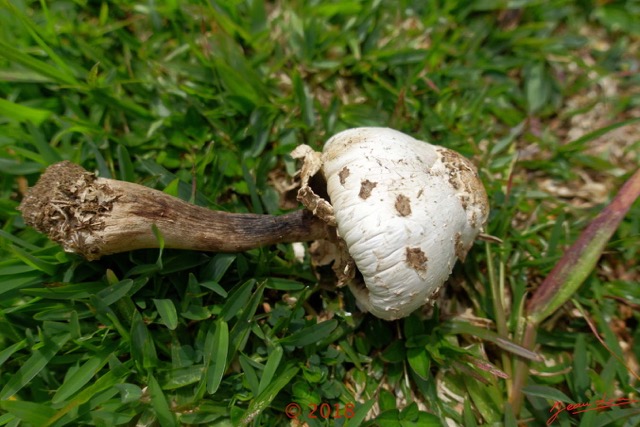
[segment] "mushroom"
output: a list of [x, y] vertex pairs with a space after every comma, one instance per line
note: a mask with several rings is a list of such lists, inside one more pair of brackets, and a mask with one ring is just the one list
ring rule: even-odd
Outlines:
[[404, 317], [431, 300], [449, 276], [457, 259], [464, 260], [474, 241], [486, 223], [489, 211], [487, 195], [472, 163], [454, 151], [417, 140], [393, 129], [368, 127], [346, 130], [328, 140], [320, 154], [305, 146], [298, 146], [291, 155], [304, 160], [301, 170], [302, 185], [298, 197], [305, 206], [328, 224], [337, 228], [335, 270], [341, 283], [347, 283], [362, 308], [383, 319], [390, 320]]
[[392, 320], [406, 316], [429, 301], [447, 279], [457, 259], [463, 260], [487, 220], [488, 204], [486, 193], [472, 163], [454, 151], [422, 142], [400, 132], [384, 128], [358, 128], [342, 132], [328, 140], [321, 154], [304, 145], [297, 147], [291, 155], [303, 160], [299, 175], [301, 183], [298, 198], [306, 209], [279, 216], [220, 212], [193, 205], [165, 193], [132, 183], [98, 177], [67, 160], [50, 166], [25, 196], [19, 207], [27, 224], [46, 234], [68, 251], [77, 253], [92, 261], [108, 254], [159, 246], [158, 230], [166, 248], [224, 252], [242, 251], [270, 244], [303, 241], [321, 241], [330, 251], [339, 284], [348, 284], [361, 308], [383, 319]]

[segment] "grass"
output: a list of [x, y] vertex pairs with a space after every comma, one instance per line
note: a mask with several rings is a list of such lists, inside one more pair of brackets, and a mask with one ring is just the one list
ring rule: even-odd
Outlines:
[[[557, 308], [535, 319], [534, 343], [522, 336], [527, 324], [527, 302], [585, 228], [611, 200], [640, 164], [639, 87], [640, 6], [634, 1], [429, 2], [360, 0], [328, 2], [200, 1], [0, 1], [0, 426], [91, 425], [323, 426], [494, 425], [545, 425], [555, 402], [575, 403], [622, 397], [638, 400], [640, 204], [632, 204], [595, 265]], [[24, 224], [15, 207], [46, 166], [66, 158], [104, 176], [141, 183], [200, 205], [236, 212], [281, 213], [291, 207], [282, 191], [297, 168], [289, 153], [301, 142], [319, 149], [328, 137], [349, 126], [387, 126], [457, 150], [475, 160], [493, 206], [487, 232], [501, 239], [503, 244], [477, 243], [464, 264], [457, 266], [436, 307], [391, 323], [360, 313], [347, 289], [336, 289], [330, 271], [313, 271], [308, 255], [301, 262], [288, 244], [235, 254], [210, 254], [168, 250], [135, 251], [88, 262], [67, 253]], [[605, 410], [559, 415], [554, 425], [636, 425], [639, 421], [637, 402]], [[290, 402], [301, 406], [297, 422], [284, 412]]]

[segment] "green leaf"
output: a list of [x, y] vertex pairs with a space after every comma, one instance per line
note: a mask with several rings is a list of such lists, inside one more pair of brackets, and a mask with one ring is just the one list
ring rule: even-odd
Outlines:
[[19, 161], [14, 159], [10, 159], [0, 158], [0, 172], [7, 175], [27, 175], [38, 172], [42, 171], [42, 166], [40, 163], [25, 161]]
[[380, 389], [378, 400], [379, 405], [380, 409], [380, 412], [384, 412], [397, 409], [396, 404], [396, 398], [394, 394], [389, 391], [385, 389]]
[[124, 363], [120, 363], [111, 356], [110, 361], [111, 369], [104, 375], [96, 380], [93, 384], [79, 392], [78, 394], [53, 416], [42, 426], [49, 426], [51, 425], [79, 406], [87, 402], [91, 399], [95, 399], [98, 394], [114, 387], [125, 377], [131, 374], [133, 366], [132, 362], [128, 361]]
[[267, 279], [265, 284], [267, 288], [282, 291], [298, 291], [304, 289], [306, 286], [298, 281], [276, 277], [272, 277]]
[[3, 230], [0, 230], [0, 238], [4, 239], [20, 246], [25, 249], [32, 251], [39, 250], [40, 247], [32, 244]]
[[640, 170], [637, 170], [625, 183], [612, 201], [582, 232], [576, 241], [565, 253], [534, 293], [527, 306], [529, 321], [533, 324], [538, 324], [553, 313], [570, 299], [594, 268], [609, 240], [634, 202], [640, 195]]
[[44, 339], [37, 350], [35, 350], [14, 375], [10, 376], [7, 382], [0, 392], [0, 400], [5, 400], [13, 396], [43, 370], [51, 360], [70, 338], [70, 334], [65, 334]]
[[581, 333], [577, 335], [573, 352], [573, 368], [572, 373], [574, 378], [573, 383], [573, 394], [579, 396], [584, 395], [591, 385], [591, 379], [589, 375], [589, 366], [588, 362], [589, 356], [589, 352], [587, 351], [586, 338], [585, 334]]
[[[219, 320], [213, 324], [206, 337], [205, 344], [206, 389], [209, 394], [213, 394], [217, 391], [226, 370], [226, 364], [229, 347], [229, 332], [227, 323], [223, 320]], [[215, 332], [212, 330], [215, 325]]]
[[356, 427], [362, 425], [367, 415], [377, 400], [375, 398], [371, 398], [363, 404], [358, 404], [355, 409], [353, 417], [346, 420], [345, 427]]
[[2, 367], [3, 363], [9, 358], [17, 351], [21, 350], [22, 349], [27, 346], [27, 341], [25, 340], [21, 340], [0, 351], [0, 367]]
[[131, 334], [131, 341], [130, 345], [132, 358], [143, 368], [146, 369], [158, 366], [158, 359], [153, 339], [148, 330], [139, 312], [136, 311], [133, 315], [130, 336]]
[[161, 318], [164, 325], [171, 330], [173, 330], [177, 327], [178, 323], [178, 319], [177, 312], [172, 300], [168, 299], [153, 299], [155, 305]]
[[119, 179], [124, 181], [135, 182], [134, 168], [128, 151], [126, 147], [122, 144], [118, 144], [116, 151], [117, 156], [119, 165]]
[[52, 403], [55, 404], [62, 402], [86, 385], [99, 370], [107, 363], [108, 359], [103, 355], [95, 356], [86, 361], [83, 365], [76, 369], [72, 375], [68, 376], [54, 395], [52, 399]]
[[333, 330], [338, 326], [338, 320], [333, 319], [312, 325], [296, 332], [291, 335], [279, 340], [280, 345], [288, 345], [302, 347], [317, 342], [330, 335]]
[[228, 269], [233, 263], [236, 259], [237, 256], [234, 254], [216, 254], [211, 260], [207, 266], [205, 270], [206, 277], [214, 282], [219, 283], [224, 276]]
[[381, 355], [382, 360], [392, 363], [398, 363], [404, 360], [406, 356], [406, 352], [405, 345], [402, 341], [396, 340], [391, 343], [383, 352]]
[[215, 66], [222, 83], [225, 87], [229, 96], [241, 98], [243, 101], [247, 101], [251, 104], [253, 108], [260, 103], [260, 98], [253, 85], [237, 70], [232, 68], [227, 64], [221, 60], [215, 62]]
[[407, 359], [411, 367], [416, 374], [422, 379], [427, 380], [430, 376], [430, 359], [426, 350], [427, 349], [415, 347], [413, 348], [407, 348]]
[[632, 125], [640, 122], [640, 116], [635, 118], [632, 118], [599, 128], [584, 135], [568, 143], [562, 145], [558, 147], [558, 152], [568, 153], [581, 151], [585, 149], [588, 142], [593, 141], [614, 130], [622, 127]]
[[167, 373], [166, 379], [163, 383], [163, 389], [168, 390], [180, 388], [188, 385], [197, 383], [204, 378], [205, 369], [203, 365], [199, 365], [195, 366], [191, 366], [172, 370]]
[[260, 379], [258, 393], [262, 392], [268, 385], [271, 381], [279, 365], [283, 355], [283, 350], [281, 346], [277, 346], [274, 350], [270, 352], [266, 363], [265, 368]]
[[339, 346], [344, 352], [348, 358], [359, 370], [363, 368], [359, 357], [355, 350], [348, 340], [344, 339], [339, 342]]
[[111, 305], [123, 298], [129, 293], [133, 286], [134, 282], [132, 279], [125, 279], [105, 288], [96, 294], [100, 298], [105, 305]]
[[56, 63], [59, 69], [64, 70], [69, 81], [76, 82], [75, 78], [74, 78], [72, 69], [68, 64], [68, 58], [63, 58], [57, 54], [55, 50], [50, 47], [43, 37], [46, 37], [41, 28], [20, 9], [11, 3], [9, 3], [9, 9], [13, 16], [17, 17], [20, 22], [27, 30], [29, 34], [52, 61]]
[[27, 273], [20, 274], [10, 278], [5, 276], [0, 283], [0, 295], [25, 287], [30, 286], [37, 284], [42, 283], [42, 273], [38, 272], [31, 272]]
[[120, 391], [121, 399], [121, 403], [127, 403], [136, 402], [140, 400], [143, 396], [143, 392], [141, 388], [134, 384], [130, 384], [127, 383], [123, 384], [116, 384], [115, 387]]
[[4, 99], [0, 98], [0, 115], [12, 120], [20, 122], [28, 121], [37, 126], [41, 125], [46, 120], [51, 116], [52, 112], [45, 110], [33, 108], [11, 102]]
[[498, 346], [514, 354], [530, 360], [538, 361], [542, 360], [540, 355], [517, 344], [501, 336], [494, 331], [476, 326], [464, 321], [446, 321], [441, 327], [444, 332], [454, 334], [464, 333], [492, 342]]
[[243, 354], [239, 355], [239, 361], [242, 371], [252, 393], [256, 397], [259, 393], [259, 383], [257, 375], [255, 370], [252, 365], [253, 361]]
[[[145, 171], [150, 174], [157, 177], [162, 185], [166, 186], [176, 179], [176, 175], [172, 173], [151, 159], [136, 157], [136, 165], [140, 167]], [[178, 197], [184, 200], [190, 200], [192, 191], [192, 187], [184, 182], [180, 181], [179, 186]], [[201, 192], [196, 192], [196, 200], [193, 202], [198, 205], [204, 206], [208, 205], [208, 201]]]
[[155, 411], [157, 419], [161, 427], [174, 427], [178, 425], [175, 416], [171, 411], [167, 400], [159, 384], [153, 375], [149, 375], [148, 385], [151, 401], [151, 405]]
[[242, 351], [248, 340], [251, 330], [252, 325], [255, 321], [253, 319], [257, 309], [262, 300], [262, 297], [264, 289], [264, 281], [256, 288], [249, 301], [238, 317], [236, 322], [230, 333], [231, 338], [230, 345], [230, 354], [235, 355], [238, 351]]
[[277, 395], [297, 374], [300, 368], [294, 362], [288, 362], [283, 368], [280, 373], [256, 398], [251, 401], [248, 408], [244, 413], [239, 423], [240, 426], [246, 426], [250, 423], [263, 411], [268, 407]]
[[130, 99], [118, 97], [113, 93], [109, 92], [107, 89], [99, 88], [92, 88], [90, 92], [95, 102], [109, 106], [117, 111], [123, 111], [139, 118], [149, 120], [154, 118], [154, 116], [149, 110]]
[[162, 258], [165, 245], [165, 240], [163, 234], [154, 222], [151, 226], [154, 235], [158, 243], [159, 252], [158, 257], [156, 263], [158, 270], [162, 270], [163, 266]]
[[244, 178], [244, 183], [248, 188], [252, 206], [252, 211], [258, 214], [263, 214], [264, 210], [260, 199], [258, 196], [258, 190], [256, 180], [249, 170], [246, 164], [244, 162], [242, 165], [243, 176]]
[[[84, 299], [105, 289], [103, 282], [87, 282], [85, 283], [69, 284], [48, 288], [30, 288], [22, 289], [21, 292], [26, 295], [37, 296], [49, 299], [61, 300]], [[0, 289], [0, 294], [2, 293], [2, 289]]]
[[49, 418], [55, 414], [55, 410], [50, 407], [51, 406], [25, 401], [10, 400], [6, 401], [0, 401], [0, 407], [17, 418], [33, 426], [44, 426]]
[[531, 385], [522, 388], [523, 393], [527, 395], [545, 398], [552, 401], [556, 401], [568, 403], [572, 403], [574, 399], [572, 399], [562, 392], [554, 388], [546, 386], [535, 385]]
[[8, 61], [18, 63], [27, 68], [43, 76], [47, 77], [56, 82], [68, 85], [73, 85], [78, 83], [73, 76], [59, 70], [53, 66], [34, 58], [11, 46], [0, 40], [0, 57], [5, 57]]
[[492, 394], [495, 395], [495, 392], [490, 387], [486, 387], [475, 378], [469, 376], [464, 378], [464, 382], [469, 395], [477, 409], [485, 420], [489, 423], [497, 422], [500, 418], [502, 413], [497, 406], [497, 402], [492, 399]]
[[310, 128], [314, 126], [316, 116], [313, 103], [313, 98], [308, 87], [306, 85], [298, 73], [295, 73], [293, 81], [294, 87], [294, 91], [296, 95], [297, 104], [298, 104], [301, 110], [302, 119], [306, 126]]
[[213, 281], [204, 281], [206, 282], [201, 282], [197, 284], [202, 287], [212, 291], [220, 296], [224, 298], [226, 298], [228, 294], [227, 293], [217, 282]]
[[21, 248], [16, 246], [11, 246], [10, 248], [13, 253], [26, 264], [34, 268], [44, 272], [49, 275], [53, 276], [57, 270], [59, 264], [54, 264], [43, 260], [27, 252]]
[[182, 181], [178, 178], [176, 178], [172, 181], [167, 185], [166, 185], [162, 191], [166, 194], [176, 197], [178, 197], [180, 184]]
[[254, 279], [250, 279], [240, 286], [234, 289], [222, 309], [220, 314], [225, 322], [227, 322], [237, 315], [240, 310], [244, 307], [246, 307], [248, 301], [251, 296], [251, 292], [253, 287], [256, 282]]
[[550, 92], [551, 88], [550, 83], [551, 76], [546, 71], [545, 63], [538, 63], [525, 68], [525, 85], [528, 104], [528, 109], [530, 114], [534, 114], [538, 112], [547, 104], [550, 97]]

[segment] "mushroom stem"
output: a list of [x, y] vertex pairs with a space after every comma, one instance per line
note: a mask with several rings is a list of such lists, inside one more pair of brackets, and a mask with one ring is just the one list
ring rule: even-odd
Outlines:
[[26, 194], [19, 208], [22, 212], [26, 223], [62, 245], [66, 251], [77, 253], [92, 261], [104, 255], [144, 248], [159, 248], [159, 242], [153, 230], [154, 223], [161, 234], [166, 248], [222, 252], [239, 252], [271, 244], [313, 240], [325, 238], [328, 232], [326, 224], [306, 209], [279, 216], [251, 214], [236, 214], [212, 210], [191, 204], [157, 190], [132, 183], [111, 179], [99, 178], [67, 160], [48, 167], [36, 184]]

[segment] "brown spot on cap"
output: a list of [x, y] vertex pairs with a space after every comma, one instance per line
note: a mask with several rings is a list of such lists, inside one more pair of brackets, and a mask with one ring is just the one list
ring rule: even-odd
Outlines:
[[427, 270], [427, 263], [428, 259], [424, 252], [418, 247], [414, 248], [406, 247], [406, 261], [409, 266], [414, 269], [419, 273], [425, 274]]
[[442, 147], [435, 148], [441, 156], [441, 160], [447, 171], [448, 175], [448, 180], [460, 201], [463, 208], [467, 213], [469, 223], [472, 227], [476, 228], [483, 225], [486, 221], [489, 210], [489, 204], [486, 192], [477, 172], [475, 167], [470, 160], [455, 152]]
[[365, 200], [369, 197], [370, 197], [372, 190], [377, 186], [377, 182], [372, 182], [368, 180], [363, 180], [361, 183], [361, 189], [360, 187], [359, 197]]
[[455, 236], [454, 244], [454, 248], [455, 252], [457, 258], [462, 262], [465, 260], [468, 250], [464, 245], [461, 240], [461, 233], [457, 232]]
[[340, 184], [344, 186], [346, 179], [349, 176], [350, 172], [348, 168], [348, 167], [345, 166], [339, 173], [338, 176], [339, 176]]
[[395, 208], [399, 214], [400, 216], [405, 217], [411, 214], [411, 208], [410, 199], [403, 195], [401, 194], [397, 196], [395, 203]]

